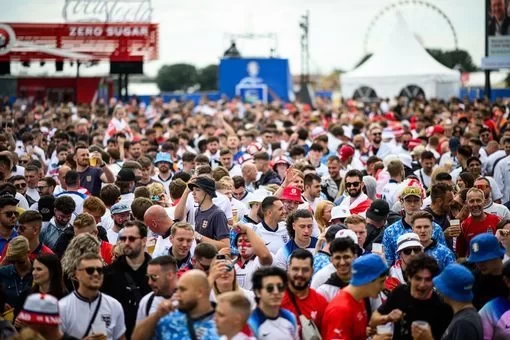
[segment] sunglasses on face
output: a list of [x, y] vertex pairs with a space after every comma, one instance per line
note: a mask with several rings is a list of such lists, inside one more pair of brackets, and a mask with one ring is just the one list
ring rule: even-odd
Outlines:
[[489, 185], [483, 184], [479, 184], [474, 186], [479, 189], [484, 190], [489, 187], [487, 186]]
[[350, 182], [352, 183], [347, 183], [345, 184], [347, 188], [354, 187], [358, 187], [360, 184], [360, 182]]
[[278, 284], [276, 285], [272, 284], [269, 284], [263, 288], [269, 293], [271, 293], [275, 292], [275, 290], [279, 293], [281, 293], [285, 291], [285, 286], [282, 284]]
[[401, 251], [406, 255], [411, 255], [411, 253], [418, 254], [420, 254], [422, 251], [422, 249], [418, 247], [414, 247], [416, 248], [407, 248]]
[[26, 188], [27, 184], [26, 183], [20, 183], [22, 184], [17, 184], [16, 183], [15, 188], [18, 189]]
[[93, 275], [96, 270], [98, 274], [101, 275], [104, 273], [104, 267], [87, 267], [79, 269], [79, 271], [84, 271], [89, 275]]
[[210, 265], [205, 265], [199, 261], [197, 260], [196, 262], [200, 265], [205, 272], [209, 271], [210, 267]]
[[381, 133], [372, 133], [373, 136], [380, 136], [383, 134]]
[[131, 242], [137, 241], [136, 240], [141, 238], [142, 237], [128, 236], [120, 236], [119, 239], [121, 242], [125, 242], [127, 239], [130, 243]]
[[159, 275], [153, 274], [147, 274], [147, 276], [150, 282], [151, 281], [157, 281], [159, 279]]
[[2, 212], [6, 217], [10, 218], [14, 216], [14, 217], [18, 217], [19, 215], [20, 214], [16, 211], [5, 211], [7, 212]]

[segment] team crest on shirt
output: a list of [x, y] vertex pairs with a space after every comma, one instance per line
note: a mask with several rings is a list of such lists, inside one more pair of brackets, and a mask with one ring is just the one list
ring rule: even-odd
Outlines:
[[206, 229], [208, 225], [208, 221], [206, 220], [204, 220], [202, 224], [202, 229]]
[[363, 313], [359, 312], [357, 315], [357, 319], [360, 321], [363, 320]]
[[111, 315], [109, 314], [102, 314], [101, 317], [105, 324], [107, 328], [109, 328], [111, 323]]
[[282, 239], [284, 243], [287, 243], [288, 241], [288, 236], [286, 235], [282, 235]]
[[91, 182], [92, 181], [92, 177], [90, 176], [86, 176], [86, 180], [87, 182]]

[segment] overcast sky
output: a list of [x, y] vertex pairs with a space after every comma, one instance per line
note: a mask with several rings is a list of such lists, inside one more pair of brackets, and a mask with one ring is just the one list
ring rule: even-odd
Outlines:
[[[229, 44], [227, 33], [250, 33], [261, 34], [274, 33], [277, 37], [277, 50], [280, 57], [289, 58], [292, 72], [300, 73], [300, 30], [298, 24], [300, 16], [310, 10], [310, 45], [312, 73], [326, 74], [336, 68], [350, 70], [364, 54], [364, 40], [371, 22], [385, 6], [398, 1], [384, 0], [181, 0], [152, 0], [153, 12], [152, 21], [160, 24], [160, 60], [146, 64], [146, 74], [154, 75], [161, 64], [184, 62], [195, 64], [199, 67], [218, 62], [220, 57]], [[484, 50], [484, 0], [428, 0], [442, 10], [451, 21], [457, 33], [459, 48], [469, 51], [475, 63], [479, 66]], [[446, 20], [432, 9], [417, 5], [404, 5], [398, 7], [409, 26], [427, 48], [454, 49], [454, 39]], [[1, 22], [64, 22], [62, 12], [65, 0], [22, 0], [8, 1], [4, 0], [0, 17]], [[383, 45], [395, 21], [395, 11], [388, 11], [376, 21], [368, 37], [368, 48], [373, 51]], [[272, 40], [238, 40], [238, 48], [244, 56], [267, 56], [271, 47], [276, 43]]]

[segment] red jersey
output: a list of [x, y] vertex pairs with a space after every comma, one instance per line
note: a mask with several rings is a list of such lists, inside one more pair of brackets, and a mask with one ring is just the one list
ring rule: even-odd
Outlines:
[[368, 318], [364, 300], [357, 301], [343, 288], [329, 304], [324, 313], [321, 330], [322, 338], [330, 340], [366, 340], [367, 336], [366, 331], [368, 324]]
[[[32, 263], [39, 255], [44, 254], [54, 254], [54, 252], [49, 248], [40, 242], [39, 245], [34, 250], [29, 253], [29, 258]], [[6, 255], [6, 254], [9, 244], [7, 244], [4, 248], [4, 249], [0, 257], [1, 258], [3, 259]]]
[[328, 305], [327, 301], [322, 295], [318, 293], [313, 289], [309, 288], [309, 293], [307, 297], [303, 299], [294, 296], [295, 301], [301, 313], [298, 312], [289, 295], [289, 291], [285, 291], [282, 303], [281, 308], [287, 309], [295, 315], [300, 328], [301, 326], [299, 323], [299, 317], [300, 313], [310, 320], [313, 321], [318, 328], [321, 329], [322, 321], [324, 313]]
[[102, 240], [100, 247], [100, 254], [105, 263], [109, 265], [112, 264], [113, 260], [113, 245], [107, 242], [103, 241]]
[[469, 247], [471, 239], [480, 234], [484, 233], [489, 232], [495, 235], [496, 231], [496, 225], [499, 223], [500, 219], [497, 215], [486, 213], [486, 218], [482, 221], [476, 221], [470, 216], [463, 221], [462, 220], [461, 227], [462, 231], [456, 242], [456, 252], [458, 257], [465, 257], [469, 255]]

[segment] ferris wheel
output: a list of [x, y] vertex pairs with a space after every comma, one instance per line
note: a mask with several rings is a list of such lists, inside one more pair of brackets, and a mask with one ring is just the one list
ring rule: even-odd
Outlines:
[[370, 22], [367, 30], [364, 36], [364, 40], [363, 45], [365, 55], [368, 55], [370, 52], [368, 46], [369, 40], [374, 29], [379, 20], [386, 15], [405, 7], [414, 7], [427, 8], [441, 17], [442, 17], [448, 26], [454, 41], [454, 47], [456, 51], [458, 48], [458, 38], [457, 33], [450, 19], [440, 8], [435, 5], [424, 0], [399, 0], [387, 5], [377, 12]]

